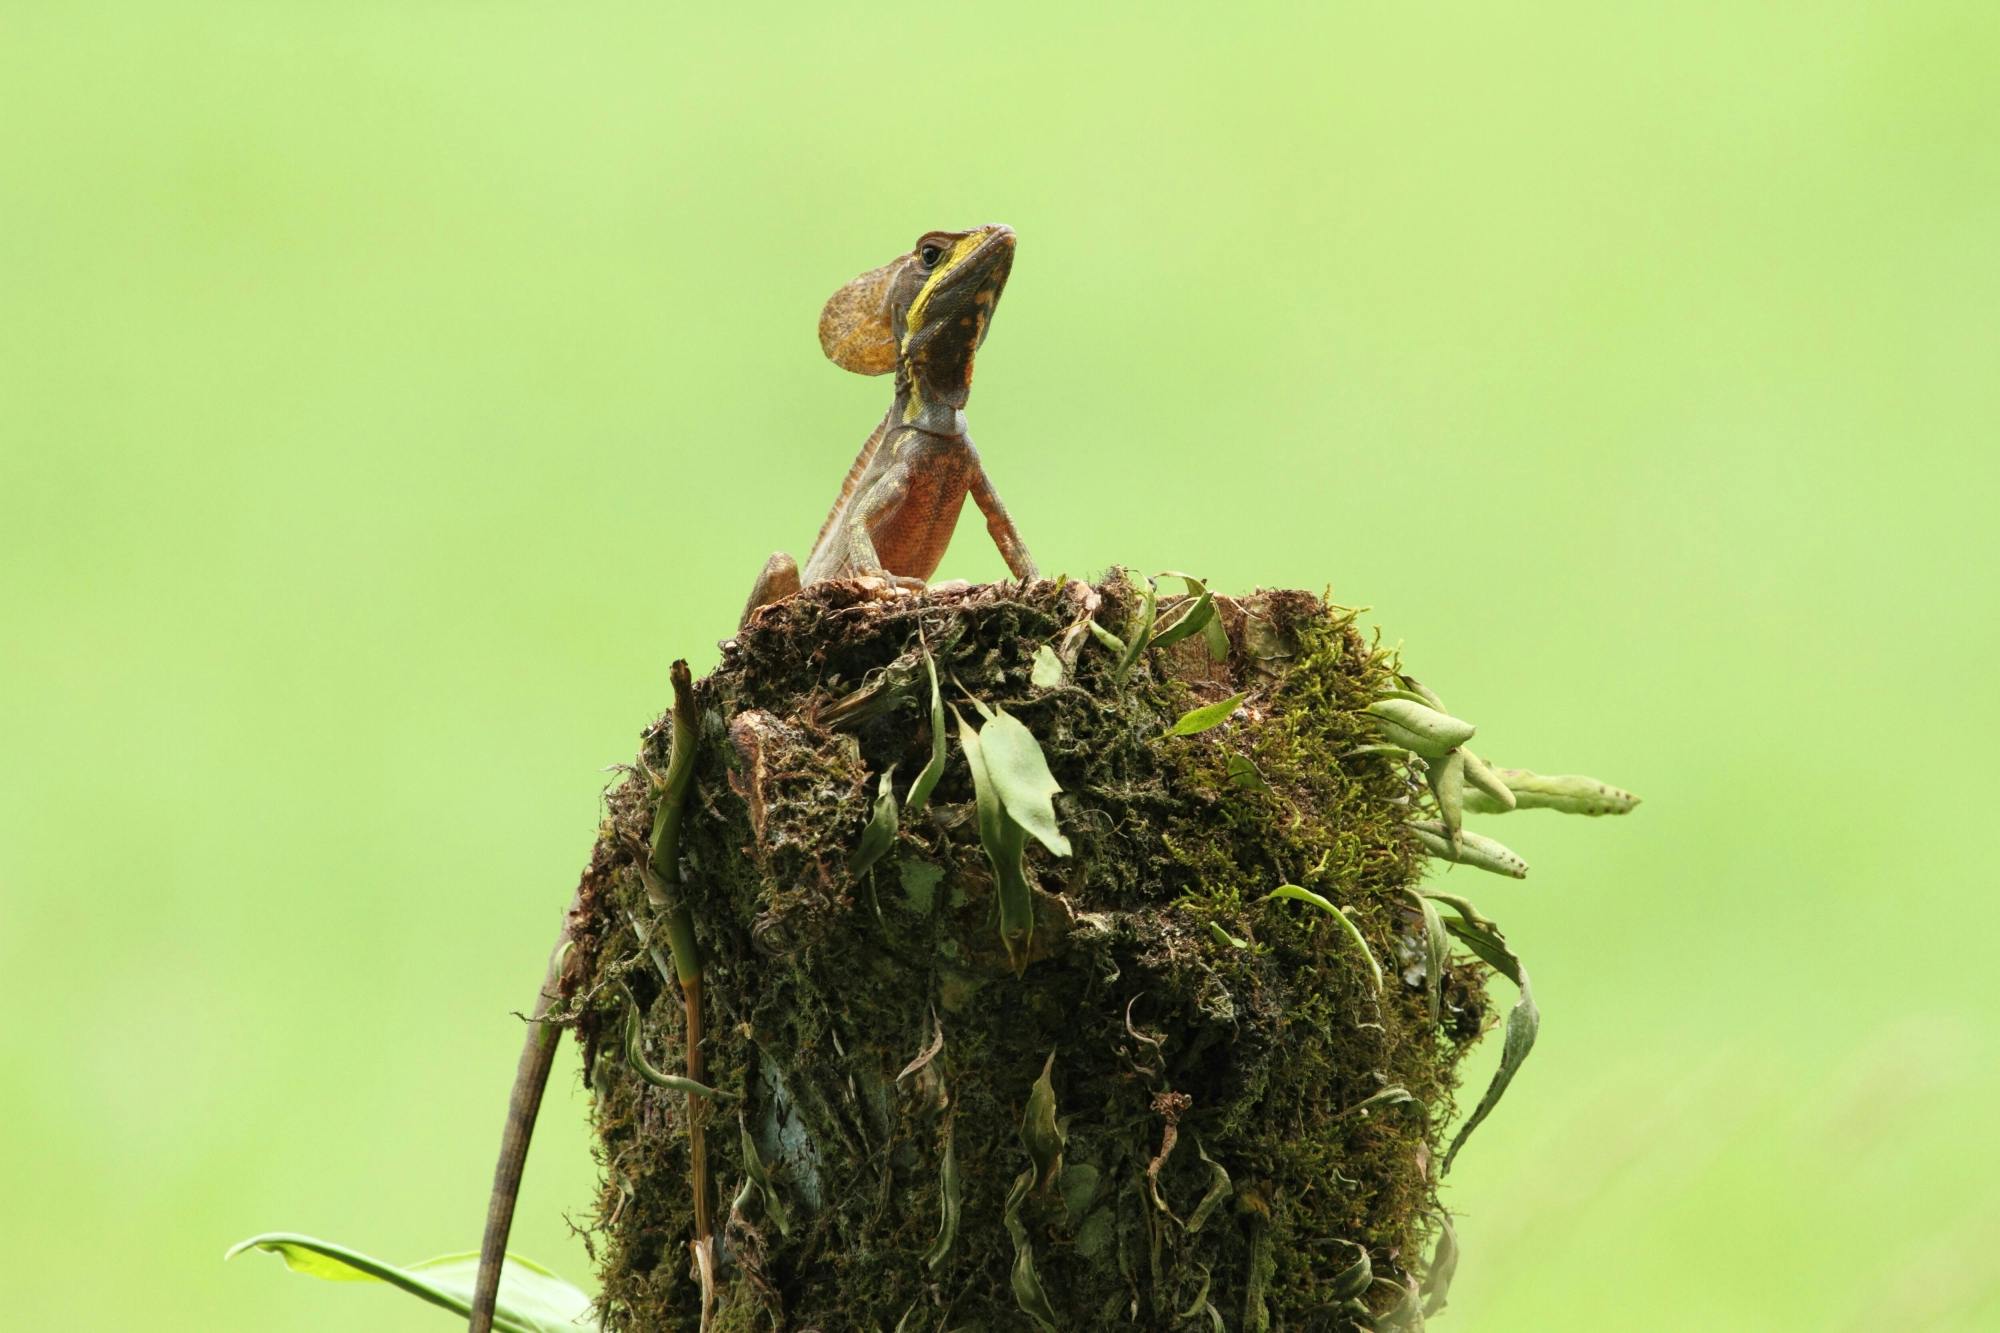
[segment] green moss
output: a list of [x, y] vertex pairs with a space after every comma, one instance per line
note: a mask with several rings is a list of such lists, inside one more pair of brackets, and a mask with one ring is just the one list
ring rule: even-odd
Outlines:
[[[1029, 1163], [1019, 1130], [1030, 1088], [1054, 1051], [1051, 1079], [1067, 1135], [1061, 1181], [1022, 1204], [1034, 1272], [1066, 1329], [1169, 1325], [1210, 1303], [1230, 1327], [1352, 1327], [1328, 1283], [1363, 1245], [1381, 1276], [1400, 1280], [1419, 1254], [1458, 1057], [1486, 1013], [1477, 969], [1453, 969], [1443, 1030], [1431, 1023], [1422, 985], [1405, 980], [1418, 927], [1406, 902], [1418, 865], [1404, 825], [1412, 788], [1403, 765], [1351, 752], [1371, 740], [1360, 711], [1388, 683], [1391, 665], [1353, 629], [1352, 614], [1295, 591], [1216, 601], [1232, 651], [1213, 663], [1199, 634], [1150, 655], [1128, 676], [1079, 626], [1093, 596], [1099, 622], [1127, 630], [1140, 599], [1120, 577], [1097, 588], [1043, 583], [872, 601], [856, 585], [822, 584], [763, 613], [697, 689], [701, 738], [681, 860], [704, 965], [707, 1082], [741, 1097], [709, 1112], [708, 1161], [717, 1203], [717, 1328], [1008, 1329], [1027, 1327], [1011, 1286], [1017, 1251], [1002, 1218], [1009, 1187]], [[696, 1329], [702, 1293], [693, 1274], [688, 1102], [631, 1077], [619, 1054], [623, 979], [639, 994], [654, 1063], [678, 1067], [685, 1035], [680, 998], [634, 932], [650, 915], [633, 857], [653, 796], [636, 775], [614, 791], [594, 862], [604, 880], [578, 944], [576, 1021], [590, 1060], [604, 1186], [596, 1226], [610, 1329]], [[1026, 974], [1016, 978], [997, 935], [993, 885], [971, 817], [972, 788], [956, 745], [929, 808], [902, 823], [897, 848], [859, 882], [846, 869], [884, 769], [897, 763], [899, 793], [930, 752], [926, 647], [950, 696], [1000, 704], [1033, 730], [1062, 789], [1056, 811], [1075, 853], [1061, 860], [1032, 845], [1036, 924]], [[1290, 881], [1348, 907], [1388, 979], [1379, 994], [1358, 952], [1317, 909], [1265, 896]], [[963, 1186], [956, 1237], [935, 1268], [924, 1260], [939, 1235], [946, 1136]], [[1242, 691], [1247, 697], [1231, 722], [1192, 737], [1161, 736], [1181, 713]], [[1046, 643], [1073, 654], [1065, 685], [1031, 684], [1034, 654]], [[789, 1225], [745, 1182], [747, 1132]], [[1221, 1168], [1232, 1198], [1188, 1225]], [[1388, 1086], [1408, 1089], [1409, 1104], [1351, 1110]], [[666, 759], [655, 727], [641, 755], [655, 769]]]

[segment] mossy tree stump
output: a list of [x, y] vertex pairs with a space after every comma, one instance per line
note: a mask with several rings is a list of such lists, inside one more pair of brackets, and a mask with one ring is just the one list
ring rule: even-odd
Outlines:
[[[1116, 575], [1100, 586], [1049, 581], [892, 595], [858, 583], [823, 583], [760, 613], [693, 690], [696, 760], [673, 870], [700, 955], [703, 1069], [714, 1100], [649, 1084], [629, 1057], [627, 1020], [636, 1002], [639, 1062], [685, 1068], [686, 1010], [644, 865], [668, 743], [665, 720], [648, 733], [639, 765], [615, 790], [578, 900], [560, 1010], [583, 1042], [604, 1178], [596, 1231], [607, 1329], [684, 1330], [712, 1330], [1331, 1329], [1362, 1327], [1416, 1298], [1439, 1221], [1436, 1182], [1460, 1059], [1488, 1020], [1480, 968], [1464, 959], [1427, 976], [1425, 921], [1411, 893], [1425, 853], [1407, 825], [1419, 793], [1406, 763], [1379, 749], [1365, 707], [1397, 684], [1393, 664], [1355, 629], [1352, 614], [1299, 591], [1211, 601], [1220, 630], [1122, 654], [1086, 622], [1144, 641], [1145, 589]], [[887, 787], [899, 800], [934, 752], [929, 655], [948, 703], [976, 726], [976, 701], [1025, 723], [1062, 790], [1052, 805], [1070, 856], [1027, 841], [1034, 925], [1018, 958], [1002, 943], [994, 867], [982, 849], [974, 786], [954, 723], [941, 782], [868, 869], [849, 869]], [[1167, 734], [1186, 713], [1241, 694], [1227, 720], [1198, 734]], [[695, 1265], [695, 1189], [709, 1190], [712, 1237]], [[1309, 902], [1266, 897], [1291, 883], [1342, 908], [1352, 929]], [[705, 1140], [705, 1180], [694, 1179], [690, 1128]], [[1172, 623], [1178, 603], [1163, 598], [1154, 626]]]

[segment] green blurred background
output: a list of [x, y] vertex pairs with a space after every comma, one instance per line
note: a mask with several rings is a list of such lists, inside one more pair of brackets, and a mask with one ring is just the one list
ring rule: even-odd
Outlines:
[[[628, 759], [679, 654], [706, 668], [769, 549], [803, 551], [888, 390], [823, 363], [811, 331], [826, 293], [933, 227], [1008, 220], [1021, 249], [970, 413], [990, 467], [1045, 571], [1189, 568], [1227, 587], [1306, 585], [1363, 606], [1507, 763], [1599, 773], [1648, 799], [1623, 823], [1525, 815], [1499, 830], [1536, 865], [1527, 883], [1458, 877], [1522, 948], [1546, 1016], [1541, 1047], [1450, 1183], [1466, 1254], [1445, 1329], [1963, 1329], [1999, 1327], [2000, 997], [1990, 956], [1994, 491], [2000, 348], [2000, 13], [1989, 3], [1731, 3], [1144, 8], [1065, 4], [729, 13], [632, 4], [0, 4], [0, 978], [0, 1279], [8, 1328], [427, 1329], [449, 1321], [395, 1293], [318, 1285], [222, 1248], [259, 1229], [302, 1229], [404, 1260], [475, 1245], [525, 1007], [596, 824], [604, 766]], [[580, 1279], [593, 1168], [567, 1050], [531, 1164], [516, 1246]], [[976, 521], [965, 525], [940, 577], [1002, 572]]]

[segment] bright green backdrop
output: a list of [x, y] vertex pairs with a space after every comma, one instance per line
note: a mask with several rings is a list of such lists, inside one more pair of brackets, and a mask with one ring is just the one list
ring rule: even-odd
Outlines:
[[[0, 1323], [12, 1329], [445, 1329], [445, 1318], [388, 1292], [327, 1287], [221, 1250], [253, 1230], [296, 1227], [406, 1260], [474, 1245], [525, 1007], [595, 826], [604, 766], [628, 759], [678, 654], [706, 667], [767, 551], [804, 548], [887, 391], [823, 363], [811, 332], [823, 296], [930, 227], [1008, 220], [1022, 241], [970, 414], [994, 475], [1045, 571], [1189, 568], [1229, 588], [1303, 584], [1365, 606], [1506, 762], [1597, 772], [1648, 798], [1624, 823], [1521, 816], [1503, 832], [1536, 866], [1527, 883], [1460, 877], [1525, 952], [1545, 1014], [1542, 1046], [1451, 1182], [1466, 1252], [1446, 1329], [1963, 1329], [1999, 1327], [2000, 1008], [1992, 956], [1996, 413], [2000, 404], [2000, 13], [1989, 3], [1350, 5], [1279, 9], [986, 5], [739, 16], [652, 4], [264, 3], [163, 6], [0, 3], [0, 980]], [[567, 1054], [525, 1189], [519, 1247], [581, 1278], [590, 1267], [561, 1214], [586, 1211], [593, 1171]], [[982, 579], [1001, 567], [974, 522], [941, 573]]]

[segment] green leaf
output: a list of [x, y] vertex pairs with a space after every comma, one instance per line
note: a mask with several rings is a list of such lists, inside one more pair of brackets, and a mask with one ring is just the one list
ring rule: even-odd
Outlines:
[[1217, 944], [1225, 947], [1244, 949], [1248, 947], [1248, 942], [1232, 935], [1218, 923], [1212, 920], [1207, 923], [1208, 931]]
[[1245, 756], [1233, 754], [1226, 759], [1226, 769], [1229, 779], [1233, 784], [1246, 790], [1274, 794], [1272, 788], [1254, 762]]
[[1196, 1139], [1196, 1148], [1199, 1159], [1210, 1168], [1210, 1182], [1202, 1197], [1190, 1214], [1185, 1225], [1186, 1231], [1190, 1234], [1198, 1233], [1208, 1218], [1219, 1205], [1234, 1192], [1229, 1172], [1206, 1153]]
[[1525, 860], [1498, 841], [1470, 831], [1461, 830], [1455, 843], [1442, 823], [1435, 821], [1410, 821], [1411, 829], [1430, 854], [1444, 860], [1465, 864], [1514, 878], [1525, 878], [1529, 868]]
[[1390, 741], [1428, 759], [1442, 759], [1454, 748], [1470, 740], [1476, 731], [1474, 725], [1407, 698], [1377, 698], [1366, 710], [1374, 719], [1377, 727]]
[[1007, 815], [1057, 856], [1069, 856], [1072, 846], [1058, 828], [1051, 797], [1062, 790], [1050, 772], [1044, 753], [1030, 729], [1003, 709], [996, 709], [980, 729], [979, 738], [987, 774]]
[[1044, 643], [1037, 650], [1033, 657], [1030, 675], [1031, 684], [1043, 688], [1053, 688], [1063, 684], [1065, 673], [1062, 661], [1050, 644]]
[[1441, 712], [1449, 712], [1448, 708], [1438, 695], [1412, 676], [1401, 673], [1398, 678], [1406, 688], [1420, 701]]
[[930, 684], [930, 702], [929, 709], [932, 743], [930, 759], [914, 780], [907, 797], [906, 808], [913, 816], [923, 809], [942, 775], [946, 760], [945, 718], [936, 666], [926, 646], [923, 657]]
[[1459, 1260], [1459, 1248], [1449, 1213], [1438, 1213], [1441, 1229], [1420, 1288], [1420, 1294], [1424, 1297], [1422, 1313], [1428, 1318], [1444, 1310]]
[[740, 1148], [744, 1169], [751, 1183], [762, 1197], [765, 1216], [778, 1230], [782, 1236], [789, 1236], [791, 1225], [788, 1209], [772, 1183], [755, 1141], [749, 1131], [747, 1122], [739, 1119]]
[[1454, 849], [1460, 848], [1466, 767], [1466, 752], [1461, 748], [1455, 748], [1441, 759], [1428, 761], [1426, 777], [1436, 803], [1447, 839]]
[[1051, 1050], [1041, 1074], [1031, 1087], [1024, 1112], [1020, 1135], [1034, 1165], [1036, 1189], [1048, 1189], [1062, 1169], [1062, 1156], [1067, 1136], [1057, 1120], [1055, 1094], [1052, 1082], [1052, 1071], [1055, 1052]]
[[[1499, 769], [1496, 774], [1521, 809], [1552, 809], [1560, 812], [1596, 816], [1628, 813], [1640, 803], [1640, 798], [1632, 793], [1583, 775], [1543, 775], [1520, 769]], [[1501, 813], [1508, 807], [1496, 799], [1482, 793], [1466, 807], [1477, 813]]]
[[653, 1066], [644, 1054], [641, 1038], [640, 1009], [628, 990], [627, 1016], [624, 1037], [626, 1057], [629, 1065], [649, 1085], [694, 1096], [716, 1099], [737, 1099], [739, 1094], [715, 1089], [689, 1078], [666, 1073]]
[[1204, 580], [1179, 571], [1164, 571], [1157, 577], [1176, 578], [1183, 582], [1189, 595], [1208, 601], [1210, 612], [1197, 627], [1202, 635], [1212, 661], [1223, 661], [1229, 656], [1230, 646], [1227, 634], [1219, 614], [1214, 614], [1212, 598]]
[[[252, 1249], [275, 1254], [293, 1271], [333, 1281], [378, 1282], [390, 1285], [463, 1317], [468, 1315], [479, 1262], [477, 1253], [450, 1255], [400, 1267], [336, 1244], [293, 1233], [266, 1233], [241, 1242], [226, 1251], [225, 1260]], [[599, 1328], [589, 1296], [551, 1271], [510, 1252], [503, 1270], [494, 1327], [502, 1333], [568, 1333]]]
[[1220, 701], [1193, 709], [1183, 715], [1162, 734], [1166, 737], [1193, 735], [1212, 729], [1228, 719], [1247, 697], [1247, 692], [1242, 692]]
[[923, 1256], [926, 1266], [935, 1272], [948, 1257], [958, 1230], [962, 1205], [963, 1187], [955, 1153], [955, 1135], [953, 1122], [947, 1120], [945, 1127], [945, 1146], [940, 1172], [940, 1195], [942, 1214], [938, 1236]]
[[1127, 638], [1128, 648], [1115, 669], [1114, 676], [1119, 681], [1125, 680], [1141, 658], [1149, 643], [1157, 611], [1157, 592], [1152, 580], [1148, 579], [1135, 626]]
[[878, 780], [878, 793], [871, 818], [849, 863], [850, 874], [858, 879], [866, 874], [894, 844], [899, 819], [897, 802], [892, 783], [896, 764], [891, 764]]
[[1383, 699], [1400, 699], [1434, 708], [1441, 712], [1446, 711], [1427, 696], [1405, 689], [1390, 687], [1381, 690], [1376, 697]]
[[1330, 1284], [1331, 1299], [1335, 1302], [1350, 1300], [1365, 1293], [1373, 1284], [1372, 1262], [1368, 1250], [1357, 1243], [1350, 1241], [1340, 1241], [1359, 1250], [1359, 1256], [1353, 1263], [1335, 1275]]
[[1034, 920], [1032, 890], [1025, 875], [1025, 831], [1006, 814], [986, 762], [980, 731], [969, 726], [953, 709], [958, 721], [960, 743], [973, 779], [976, 812], [981, 843], [995, 877], [1001, 939], [1017, 976], [1025, 970], [1032, 938]]
[[1403, 1295], [1396, 1305], [1375, 1319], [1370, 1326], [1377, 1333], [1421, 1333], [1425, 1326], [1418, 1289], [1413, 1279], [1406, 1279], [1401, 1288]]
[[1212, 661], [1221, 662], [1227, 660], [1230, 654], [1230, 641], [1220, 615], [1209, 617], [1203, 629], [1204, 639]]
[[[1539, 1013], [1534, 1002], [1527, 972], [1513, 958], [1513, 978], [1518, 986], [1518, 999], [1508, 1015], [1499, 1065], [1479, 1102], [1455, 1136], [1447, 1152], [1440, 1174], [1448, 1172], [1457, 1154], [1472, 1132], [1494, 1109], [1533, 1047], [1538, 1033]], [[1453, 931], [1464, 939], [1464, 932]]]
[[1090, 631], [1100, 644], [1117, 655], [1122, 661], [1128, 652], [1128, 645], [1124, 639], [1101, 625], [1093, 618], [1086, 622]]
[[1460, 746], [1464, 758], [1465, 776], [1472, 789], [1466, 793], [1466, 810], [1499, 813], [1516, 809], [1517, 798], [1495, 770], [1476, 754]]
[[1354, 921], [1328, 900], [1320, 895], [1297, 885], [1285, 884], [1266, 896], [1266, 901], [1281, 898], [1303, 901], [1319, 907], [1339, 923], [1367, 963], [1378, 996], [1383, 989], [1383, 977], [1380, 965]]
[[1215, 615], [1212, 594], [1196, 580], [1185, 579], [1190, 585], [1190, 592], [1196, 594], [1194, 601], [1188, 605], [1164, 627], [1154, 634], [1150, 647], [1165, 648], [1195, 633], [1203, 631]]
[[1441, 1021], [1443, 980], [1449, 965], [1450, 953], [1450, 938], [1441, 916], [1431, 899], [1413, 889], [1410, 893], [1422, 915], [1426, 947], [1426, 991], [1430, 1023], [1435, 1026]]
[[1487, 918], [1466, 898], [1441, 891], [1423, 890], [1423, 896], [1436, 902], [1444, 903], [1455, 911], [1466, 924], [1498, 933], [1498, 926]]
[[1490, 967], [1519, 986], [1524, 972], [1521, 962], [1508, 945], [1497, 923], [1478, 915], [1465, 900], [1426, 894], [1456, 910], [1463, 919], [1446, 923], [1449, 931]]
[[1031, 1317], [1044, 1333], [1059, 1333], [1061, 1324], [1042, 1287], [1035, 1269], [1032, 1241], [1019, 1213], [1034, 1186], [1035, 1172], [1031, 1167], [1017, 1177], [1006, 1201], [1002, 1219], [1014, 1245], [1015, 1256], [1010, 1275], [1010, 1288], [1020, 1309]]
[[1072, 1227], [1078, 1225], [1087, 1215], [1096, 1197], [1101, 1180], [1100, 1168], [1088, 1163], [1072, 1163], [1064, 1166], [1056, 1186], [1063, 1200], [1065, 1212]]

